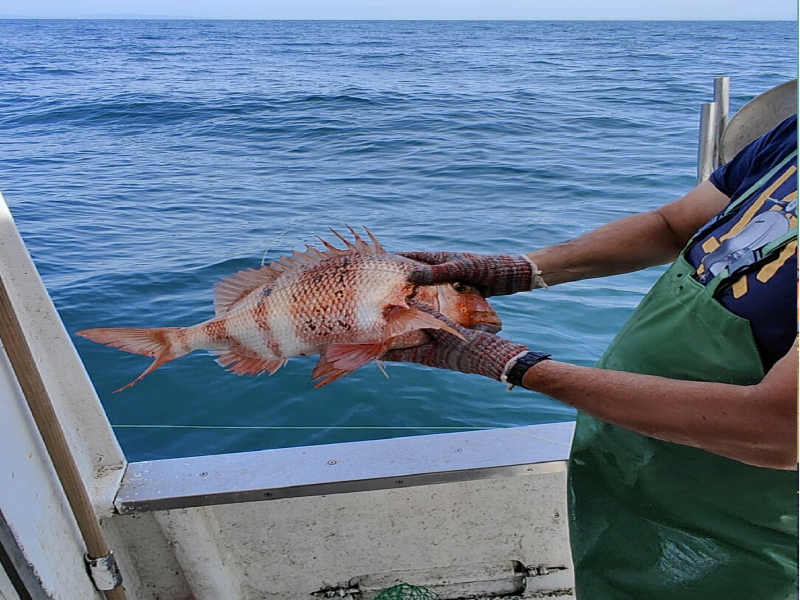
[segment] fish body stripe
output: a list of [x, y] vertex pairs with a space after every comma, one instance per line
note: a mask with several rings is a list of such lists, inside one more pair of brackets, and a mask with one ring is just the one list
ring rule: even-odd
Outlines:
[[261, 337], [262, 342], [267, 351], [266, 357], [273, 358], [281, 358], [285, 356], [282, 352], [281, 345], [275, 331], [271, 328], [270, 316], [271, 312], [270, 308], [270, 304], [267, 300], [268, 294], [259, 294], [259, 299], [253, 310], [253, 317]]
[[227, 345], [229, 350], [246, 357], [260, 357], [262, 348], [259, 342], [261, 337], [251, 309], [243, 307], [239, 309], [227, 314], [225, 318], [228, 331], [230, 336], [230, 340]]
[[230, 341], [230, 335], [227, 328], [227, 321], [224, 319], [213, 319], [202, 324], [202, 334], [206, 337], [207, 344], [214, 346], [212, 347], [222, 346]]
[[216, 317], [191, 327], [142, 329], [100, 328], [78, 332], [91, 340], [131, 352], [157, 358], [152, 365], [129, 386], [160, 366], [194, 350], [205, 348], [217, 355], [219, 363], [238, 374], [275, 373], [291, 356], [323, 354], [316, 371], [322, 379], [317, 385], [326, 385], [363, 364], [363, 350], [341, 349], [327, 354], [331, 345], [358, 345], [375, 348], [390, 342], [393, 348], [408, 347], [427, 342], [426, 323], [409, 310], [409, 298], [434, 306], [458, 323], [468, 327], [480, 322], [499, 324], [499, 318], [478, 292], [461, 297], [447, 284], [420, 289], [407, 280], [407, 275], [419, 265], [412, 259], [386, 253], [370, 234], [371, 245], [351, 230], [355, 238], [353, 243], [336, 234], [346, 243], [347, 249], [338, 249], [323, 240], [324, 252], [309, 248], [304, 252], [296, 252], [259, 269], [248, 269], [223, 280], [215, 289]]
[[187, 332], [187, 328], [179, 328], [175, 330], [175, 340], [179, 345], [184, 354], [188, 353], [194, 350], [190, 345], [189, 340], [189, 336]]

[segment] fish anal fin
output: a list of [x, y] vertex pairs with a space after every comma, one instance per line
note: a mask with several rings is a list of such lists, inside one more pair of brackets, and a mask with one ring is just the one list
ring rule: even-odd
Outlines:
[[259, 375], [267, 371], [271, 376], [288, 362], [289, 358], [264, 359], [260, 357], [247, 355], [239, 352], [235, 349], [226, 350], [218, 353], [217, 362], [230, 371], [239, 375]]
[[422, 329], [440, 329], [448, 332], [462, 339], [465, 339], [462, 334], [443, 321], [434, 316], [416, 308], [411, 308], [394, 305], [387, 307], [384, 311], [384, 315], [387, 322], [387, 327], [386, 336], [389, 338], [400, 336], [411, 331]]

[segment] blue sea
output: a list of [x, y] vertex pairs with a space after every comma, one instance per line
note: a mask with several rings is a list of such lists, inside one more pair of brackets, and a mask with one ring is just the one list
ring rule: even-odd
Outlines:
[[[682, 195], [695, 184], [699, 106], [711, 99], [714, 76], [730, 75], [734, 110], [762, 91], [796, 76], [798, 50], [796, 22], [571, 22], [11, 20], [0, 22], [0, 187], [69, 333], [88, 327], [189, 325], [212, 316], [212, 285], [221, 277], [280, 256], [346, 224], [369, 227], [388, 250], [446, 249], [493, 253], [524, 252], [571, 238], [616, 218], [651, 209]], [[197, 353], [164, 366], [131, 389], [111, 394], [143, 371], [150, 361], [73, 337], [128, 458], [138, 460], [263, 449], [571, 420], [575, 412], [548, 398], [477, 377], [407, 365], [389, 365], [387, 380], [373, 364], [323, 389], [312, 390], [313, 357], [295, 358], [274, 376], [240, 377], [222, 370], [207, 354]], [[491, 300], [505, 322], [504, 335], [567, 362], [591, 366], [660, 272], [659, 268]]]

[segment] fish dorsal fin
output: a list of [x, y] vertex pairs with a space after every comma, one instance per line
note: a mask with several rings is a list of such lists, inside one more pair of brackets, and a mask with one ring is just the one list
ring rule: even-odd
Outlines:
[[[294, 252], [291, 257], [285, 257], [278, 261], [278, 263], [284, 263], [287, 259], [303, 260], [314, 263], [337, 256], [356, 254], [366, 255], [373, 254], [386, 254], [386, 250], [381, 245], [371, 232], [365, 227], [364, 229], [368, 236], [370, 241], [366, 241], [351, 227], [347, 225], [348, 230], [353, 235], [354, 241], [349, 240], [334, 229], [329, 230], [347, 246], [343, 249], [337, 248], [321, 237], [317, 236], [325, 247], [325, 251], [319, 251], [307, 245], [307, 252]], [[288, 266], [296, 266], [291, 261]]]
[[214, 285], [214, 308], [217, 316], [229, 312], [233, 306], [245, 298], [254, 290], [262, 286], [271, 284], [280, 276], [282, 272], [269, 266], [265, 266], [258, 269], [248, 269], [240, 271], [229, 277], [225, 277]]
[[370, 231], [364, 227], [370, 241], [365, 241], [350, 225], [346, 226], [354, 238], [352, 242], [331, 228], [332, 233], [345, 243], [345, 249], [337, 248], [322, 238], [318, 238], [326, 248], [322, 251], [307, 245], [305, 251], [294, 250], [291, 254], [269, 263], [259, 269], [247, 269], [219, 281], [214, 288], [214, 301], [215, 311], [218, 316], [228, 312], [257, 288], [272, 284], [278, 277], [302, 268], [336, 257], [357, 254], [363, 255], [372, 254], [386, 254], [385, 250]]

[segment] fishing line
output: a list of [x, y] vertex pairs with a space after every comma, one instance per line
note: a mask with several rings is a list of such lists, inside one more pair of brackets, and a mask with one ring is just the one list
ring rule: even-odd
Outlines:
[[[294, 222], [290, 224], [288, 228], [281, 232], [271, 240], [265, 249], [261, 261], [262, 268], [267, 262], [267, 255], [270, 251], [272, 247], [293, 229], [297, 227], [304, 219], [301, 218]], [[306, 216], [305, 220], [309, 219]]]
[[325, 426], [223, 426], [200, 425], [138, 424], [113, 424], [112, 428], [131, 429], [149, 428], [166, 429], [198, 429], [241, 430], [414, 430], [425, 429], [448, 430], [488, 430], [493, 428], [489, 427], [467, 426], [458, 427], [454, 426], [336, 426], [329, 427]]

